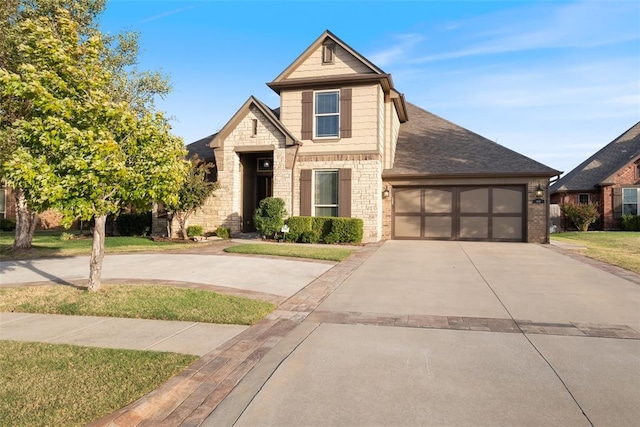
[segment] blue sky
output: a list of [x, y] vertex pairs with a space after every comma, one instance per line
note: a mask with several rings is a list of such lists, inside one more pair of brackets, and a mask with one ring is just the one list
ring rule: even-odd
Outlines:
[[252, 94], [273, 108], [279, 106], [278, 96], [266, 86], [324, 31], [328, 29], [392, 76], [397, 89], [412, 103], [565, 173], [640, 120], [640, 2], [634, 0], [586, 1], [302, 1], [110, 0], [101, 19], [101, 30], [111, 33], [132, 29], [141, 33], [140, 69], [160, 70], [170, 76], [174, 91], [156, 105], [171, 116], [173, 129], [187, 144], [218, 131]]

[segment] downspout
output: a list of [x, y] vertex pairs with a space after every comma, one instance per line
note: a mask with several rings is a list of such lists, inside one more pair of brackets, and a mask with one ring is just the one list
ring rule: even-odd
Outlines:
[[293, 215], [294, 208], [295, 176], [295, 168], [297, 160], [299, 148], [303, 145], [303, 143], [299, 141], [294, 142], [296, 143], [296, 149], [294, 155], [294, 157], [291, 170], [292, 170], [291, 185], [291, 207], [290, 214]]

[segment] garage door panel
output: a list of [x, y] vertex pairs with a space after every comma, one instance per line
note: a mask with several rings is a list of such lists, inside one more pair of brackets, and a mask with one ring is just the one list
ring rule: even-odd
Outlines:
[[493, 217], [493, 239], [522, 240], [523, 235], [522, 222], [523, 222], [521, 217]]
[[481, 217], [460, 217], [460, 221], [459, 238], [464, 239], [487, 239], [489, 236], [489, 218], [485, 216]]
[[462, 190], [460, 192], [460, 213], [489, 213], [489, 188], [474, 188], [476, 189]]
[[492, 209], [493, 213], [515, 213], [520, 214], [523, 210], [523, 193], [520, 189], [495, 188], [493, 190], [492, 205], [493, 203]]
[[453, 209], [453, 193], [450, 189], [446, 189], [424, 188], [424, 201], [425, 199], [424, 210], [425, 213], [451, 213]]
[[421, 205], [421, 200], [422, 188], [417, 188], [413, 189], [400, 189], [395, 192], [395, 213], [415, 213], [419, 214], [422, 208]]
[[401, 238], [414, 238], [418, 239], [421, 238], [421, 224], [422, 218], [419, 216], [396, 216], [395, 221], [395, 236]]
[[423, 237], [427, 238], [440, 239], [452, 239], [452, 217], [425, 217], [425, 229]]

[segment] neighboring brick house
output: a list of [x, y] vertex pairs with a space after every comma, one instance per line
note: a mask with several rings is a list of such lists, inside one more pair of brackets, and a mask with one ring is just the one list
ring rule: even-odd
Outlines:
[[3, 184], [0, 184], [0, 219], [6, 218], [15, 220], [16, 216], [15, 211], [15, 206], [13, 194], [13, 190], [9, 187]]
[[[594, 203], [598, 204], [601, 216], [594, 228], [602, 230], [615, 230], [620, 228], [620, 219], [623, 214], [639, 215], [640, 211], [640, 121], [632, 127], [554, 183], [551, 187], [551, 203], [561, 204], [566, 203], [582, 204], [587, 203]], [[565, 221], [563, 228], [571, 227]]]
[[[267, 85], [280, 95], [280, 107], [272, 110], [251, 95], [219, 133], [186, 146], [189, 151], [207, 158], [207, 144], [215, 164], [220, 190], [188, 221], [210, 231], [223, 224], [234, 233], [253, 230], [252, 215], [259, 201], [270, 196], [282, 198], [290, 215], [349, 216], [364, 219], [364, 242], [386, 239], [433, 239], [548, 242], [548, 202], [547, 190], [550, 177], [560, 173], [406, 102], [403, 94], [396, 90], [391, 77], [327, 30], [273, 81]], [[543, 189], [542, 199], [534, 194], [536, 189]]]

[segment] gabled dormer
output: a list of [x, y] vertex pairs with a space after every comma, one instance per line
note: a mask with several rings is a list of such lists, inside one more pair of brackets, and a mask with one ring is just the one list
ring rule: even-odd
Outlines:
[[399, 124], [407, 120], [406, 107], [403, 95], [394, 89], [392, 77], [327, 30], [318, 38], [280, 74], [269, 85], [281, 98], [281, 122], [305, 145], [304, 152], [311, 153], [366, 152], [379, 154], [386, 164], [392, 162]]

